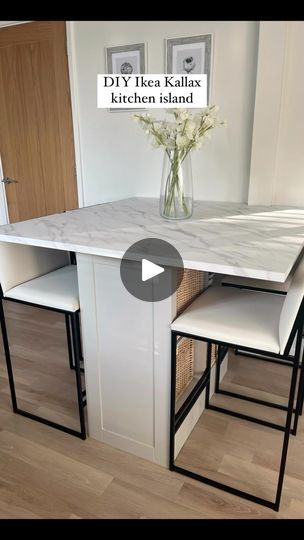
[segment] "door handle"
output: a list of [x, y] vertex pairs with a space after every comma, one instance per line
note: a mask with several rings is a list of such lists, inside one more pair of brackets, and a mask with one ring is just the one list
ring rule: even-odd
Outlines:
[[13, 179], [8, 178], [10, 177], [5, 177], [0, 181], [3, 183], [7, 185], [13, 183], [18, 183], [18, 181]]

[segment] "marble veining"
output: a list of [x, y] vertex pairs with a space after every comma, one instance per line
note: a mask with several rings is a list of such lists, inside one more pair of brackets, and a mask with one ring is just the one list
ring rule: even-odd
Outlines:
[[130, 245], [139, 240], [151, 237], [166, 240], [176, 247], [183, 259], [185, 268], [284, 282], [304, 246], [304, 208], [276, 206], [274, 207], [250, 206], [240, 203], [229, 203], [196, 201], [194, 213], [190, 220], [172, 222], [165, 220], [159, 215], [157, 198], [133, 198], [97, 205], [0, 227], [0, 241], [10, 242], [61, 249], [100, 256], [121, 258]]

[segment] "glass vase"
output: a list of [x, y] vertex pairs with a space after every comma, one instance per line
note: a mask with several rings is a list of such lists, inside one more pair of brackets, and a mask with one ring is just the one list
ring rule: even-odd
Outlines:
[[164, 218], [172, 220], [179, 220], [191, 217], [193, 209], [192, 171], [190, 151], [184, 158], [184, 153], [177, 149], [172, 150], [165, 150], [163, 165], [160, 198], [160, 213]]

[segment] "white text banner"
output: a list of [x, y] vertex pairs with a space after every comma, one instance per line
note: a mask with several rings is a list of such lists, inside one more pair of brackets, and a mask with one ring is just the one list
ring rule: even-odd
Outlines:
[[120, 75], [98, 74], [97, 103], [98, 108], [109, 108], [113, 109], [132, 108], [202, 108], [207, 106], [207, 74], [202, 74], [198, 75], [194, 74], [182, 75], [149, 74], [141, 75]]

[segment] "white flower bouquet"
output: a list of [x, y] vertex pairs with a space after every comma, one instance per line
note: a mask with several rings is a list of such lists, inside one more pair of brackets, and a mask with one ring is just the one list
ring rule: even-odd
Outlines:
[[161, 213], [164, 217], [178, 219], [190, 217], [192, 213], [192, 193], [187, 193], [185, 187], [185, 174], [183, 174], [183, 164], [191, 151], [202, 146], [204, 139], [210, 138], [210, 130], [216, 127], [225, 125], [225, 122], [218, 120], [218, 106], [211, 106], [205, 108], [194, 114], [185, 109], [168, 109], [167, 112], [175, 117], [171, 120], [166, 119], [160, 120], [152, 118], [150, 114], [137, 114], [133, 115], [134, 120], [138, 122], [148, 136], [152, 139], [152, 143], [154, 147], [164, 147], [167, 164], [165, 176], [163, 183], [163, 191], [161, 194]]

